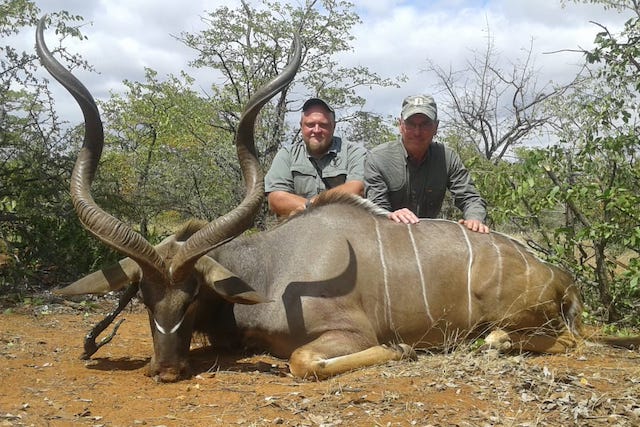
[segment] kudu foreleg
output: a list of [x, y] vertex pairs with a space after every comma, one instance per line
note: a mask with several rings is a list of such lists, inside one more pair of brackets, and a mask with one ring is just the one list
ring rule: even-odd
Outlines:
[[129, 303], [133, 297], [137, 294], [139, 286], [137, 282], [128, 286], [119, 300], [118, 305], [115, 310], [110, 313], [103, 319], [93, 327], [91, 331], [85, 336], [84, 345], [84, 351], [80, 358], [83, 360], [87, 360], [100, 348], [110, 342], [115, 335], [117, 331], [124, 319], [122, 319], [116, 323], [112, 332], [98, 343], [96, 343], [96, 339], [113, 321], [118, 315]]

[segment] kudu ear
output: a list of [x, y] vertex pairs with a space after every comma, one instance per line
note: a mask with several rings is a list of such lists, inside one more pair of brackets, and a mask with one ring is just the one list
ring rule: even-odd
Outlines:
[[203, 285], [208, 287], [223, 298], [228, 301], [233, 303], [250, 305], [254, 304], [272, 302], [261, 295], [245, 282], [233, 273], [221, 265], [213, 259], [205, 255], [200, 258], [195, 266], [195, 270], [201, 274], [203, 278]]
[[142, 276], [142, 271], [136, 262], [129, 258], [124, 258], [116, 264], [92, 273], [63, 288], [53, 292], [60, 295], [104, 294], [110, 291], [117, 291], [130, 283], [139, 282]]

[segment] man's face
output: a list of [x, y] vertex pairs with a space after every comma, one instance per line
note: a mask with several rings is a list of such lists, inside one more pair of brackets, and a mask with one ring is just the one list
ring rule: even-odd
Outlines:
[[323, 155], [328, 151], [332, 141], [335, 124], [331, 113], [319, 105], [308, 108], [302, 115], [301, 122], [301, 128], [302, 138], [310, 155], [315, 157], [319, 157]]
[[422, 114], [415, 114], [404, 120], [400, 119], [400, 130], [404, 144], [411, 146], [428, 146], [433, 139], [437, 131], [438, 126], [438, 122], [433, 120]]

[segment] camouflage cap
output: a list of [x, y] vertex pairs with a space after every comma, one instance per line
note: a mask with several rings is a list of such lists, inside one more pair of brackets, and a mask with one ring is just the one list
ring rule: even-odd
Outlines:
[[437, 106], [432, 96], [426, 95], [416, 95], [405, 98], [402, 104], [401, 119], [405, 120], [415, 114], [423, 114], [432, 120], [437, 120]]

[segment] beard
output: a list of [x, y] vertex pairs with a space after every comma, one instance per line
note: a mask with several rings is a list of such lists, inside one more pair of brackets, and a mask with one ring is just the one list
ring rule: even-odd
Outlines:
[[332, 139], [331, 137], [323, 138], [312, 137], [304, 141], [308, 152], [311, 156], [315, 157], [319, 157], [327, 153], [331, 145]]

